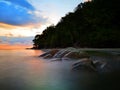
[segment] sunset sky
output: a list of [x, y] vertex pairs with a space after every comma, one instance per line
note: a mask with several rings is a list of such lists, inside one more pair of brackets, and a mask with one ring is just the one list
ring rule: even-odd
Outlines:
[[55, 24], [53, 25], [57, 24], [61, 17], [65, 16], [68, 12], [72, 12], [77, 5], [82, 2], [87, 0], [0, 0], [0, 44], [4, 44], [8, 43], [13, 44], [17, 43], [27, 44], [31, 43], [31, 42], [33, 38], [36, 34], [40, 34], [44, 29], [50, 25]]

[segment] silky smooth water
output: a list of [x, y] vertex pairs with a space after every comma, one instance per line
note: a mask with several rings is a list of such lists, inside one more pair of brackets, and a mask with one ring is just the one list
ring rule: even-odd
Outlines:
[[0, 90], [109, 90], [114, 90], [119, 89], [119, 83], [120, 79], [119, 76], [120, 74], [118, 73], [105, 74], [101, 74], [90, 72], [85, 72], [73, 71], [71, 70], [71, 66], [73, 63], [73, 61], [58, 61], [52, 62], [49, 60], [44, 60], [38, 57], [44, 51], [36, 50], [0, 50]]

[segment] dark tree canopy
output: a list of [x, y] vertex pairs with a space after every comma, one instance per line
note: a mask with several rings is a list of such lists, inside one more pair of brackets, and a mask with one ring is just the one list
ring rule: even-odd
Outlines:
[[116, 48], [120, 47], [120, 0], [92, 0], [91, 2], [87, 2], [81, 3], [76, 7], [73, 13], [69, 13], [64, 17], [62, 17], [58, 24], [55, 26], [53, 25], [45, 29], [41, 35], [36, 35], [33, 41], [34, 44], [34, 48], [50, 48], [63, 47], [67, 47], [71, 46], [76, 47], [84, 47], [103, 48]]

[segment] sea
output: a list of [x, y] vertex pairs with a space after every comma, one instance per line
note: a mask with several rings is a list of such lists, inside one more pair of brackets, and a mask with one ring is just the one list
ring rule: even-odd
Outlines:
[[41, 50], [32, 50], [23, 49], [19, 50], [0, 50], [0, 90], [120, 90], [120, 74], [119, 72], [109, 73], [105, 73], [99, 74], [101, 73], [85, 72], [75, 71], [71, 70], [71, 69], [73, 62], [74, 61], [56, 61], [52, 62], [49, 59], [45, 60], [39, 57], [40, 53], [41, 54], [45, 52]]

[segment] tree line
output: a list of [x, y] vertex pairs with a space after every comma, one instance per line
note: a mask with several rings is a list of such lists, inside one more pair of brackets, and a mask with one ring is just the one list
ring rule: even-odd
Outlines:
[[37, 35], [35, 36], [33, 42], [33, 48], [37, 49], [44, 48], [55, 48], [74, 47], [83, 47], [102, 48], [119, 48], [120, 46], [120, 5], [120, 1], [118, 0], [93, 0], [88, 2], [80, 3], [74, 10], [74, 12], [69, 12], [66, 16], [61, 18], [61, 19], [56, 26], [52, 25], [46, 28], [42, 33], [43, 34]]

